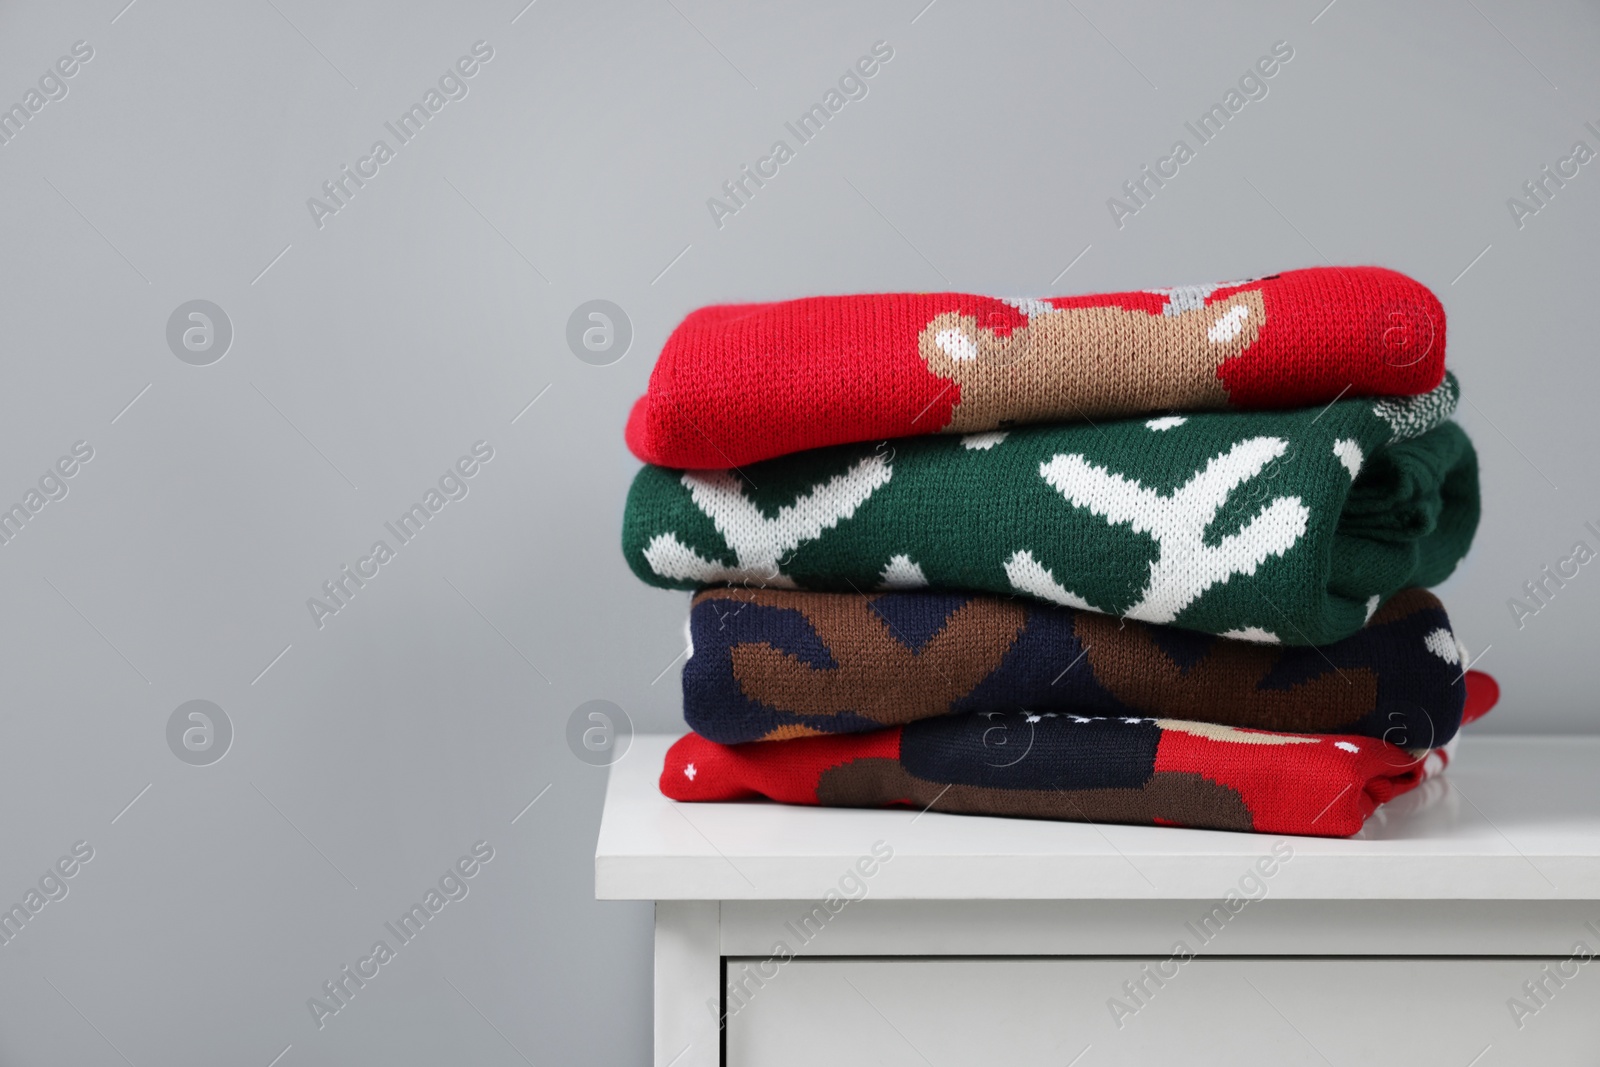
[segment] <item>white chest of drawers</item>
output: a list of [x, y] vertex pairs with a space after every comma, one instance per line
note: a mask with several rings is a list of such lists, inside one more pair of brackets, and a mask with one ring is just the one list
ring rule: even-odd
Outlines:
[[656, 784], [668, 738], [640, 737], [611, 773], [596, 853], [597, 896], [656, 901], [655, 1060], [658, 1067], [760, 1067], [821, 1063], [1069, 1065], [1230, 1064], [1574, 1065], [1600, 1063], [1600, 967], [1585, 958], [1600, 948], [1600, 738], [1466, 738], [1449, 774], [1382, 809], [1358, 839], [1336, 840], [747, 803], [685, 806], [662, 798]]

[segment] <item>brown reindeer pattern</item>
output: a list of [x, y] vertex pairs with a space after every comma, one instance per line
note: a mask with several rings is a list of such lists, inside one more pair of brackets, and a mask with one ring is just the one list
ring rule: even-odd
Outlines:
[[1028, 324], [1003, 334], [979, 322], [977, 316], [955, 312], [939, 314], [919, 332], [919, 353], [931, 372], [959, 385], [959, 397], [945, 432], [971, 433], [1011, 424], [1077, 418], [1087, 410], [1113, 417], [1173, 409], [1214, 409], [1227, 407], [1227, 394], [1217, 375], [1218, 366], [1254, 345], [1267, 318], [1260, 290], [1243, 290], [1208, 305], [1204, 298], [1222, 286], [1198, 286], [1164, 291], [1169, 298], [1160, 314], [1111, 306], [1056, 308], [1041, 300], [1008, 301], [1028, 316]]
[[1429, 745], [1449, 739], [1459, 723], [1463, 697], [1458, 662], [1439, 651], [1454, 641], [1443, 607], [1427, 590], [1405, 590], [1378, 609], [1361, 633], [1321, 650], [1200, 636], [1092, 612], [1043, 607], [1020, 600], [953, 593], [879, 591], [847, 596], [809, 591], [721, 588], [698, 593], [691, 612], [693, 653], [684, 670], [685, 716], [692, 728], [722, 743], [786, 739], [901, 725], [963, 711], [1023, 708], [1083, 715], [1148, 715], [1179, 731], [1201, 730], [1194, 722], [1222, 724], [1225, 728], [1312, 734], [1353, 732]]
[[1280, 661], [1281, 651], [1273, 646], [1218, 640], [1208, 655], [1184, 669], [1158, 647], [1152, 627], [1090, 612], [1079, 612], [1073, 623], [1097, 682], [1130, 709], [1186, 719], [1224, 718], [1232, 726], [1297, 733], [1323, 733], [1350, 725], [1376, 706], [1378, 682], [1375, 672], [1359, 667], [1328, 671], [1288, 688], [1264, 687], [1260, 684]]
[[936, 811], [1041, 819], [1142, 824], [1157, 822], [1239, 831], [1253, 830], [1254, 820], [1246, 803], [1236, 790], [1192, 772], [1159, 772], [1137, 787], [1082, 789], [1031, 789], [1001, 788], [934, 782], [910, 774], [896, 759], [868, 758], [852, 760], [823, 772], [816, 789], [817, 803], [828, 806], [879, 807], [896, 803]]
[[[865, 596], [814, 596], [803, 601], [805, 618], [839, 666], [820, 670], [766, 643], [738, 644], [731, 649], [733, 672], [745, 694], [778, 710], [808, 716], [831, 716], [853, 711], [889, 727], [948, 712], [954, 702], [967, 694], [997, 667], [1026, 622], [1026, 611], [1020, 604], [970, 602], [951, 613], [942, 629], [915, 652], [906, 646]], [[741, 598], [751, 602], [765, 600], [787, 604], [793, 601], [758, 591], [744, 591]], [[802, 727], [789, 727], [766, 739], [782, 739], [814, 732]]]

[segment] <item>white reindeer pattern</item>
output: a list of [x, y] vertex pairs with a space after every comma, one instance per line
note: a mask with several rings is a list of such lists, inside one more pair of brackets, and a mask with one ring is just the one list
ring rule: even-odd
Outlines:
[[[1251, 574], [1269, 557], [1283, 555], [1306, 533], [1310, 512], [1298, 496], [1275, 497], [1241, 529], [1210, 546], [1204, 542], [1204, 532], [1222, 508], [1231, 492], [1288, 450], [1286, 440], [1262, 436], [1238, 442], [1170, 494], [1162, 494], [1103, 467], [1093, 465], [1081, 454], [1061, 454], [1040, 465], [1040, 475], [1073, 506], [1085, 508], [1114, 526], [1123, 525], [1154, 538], [1160, 550], [1139, 600], [1124, 613], [1126, 617], [1154, 623], [1170, 623], [1206, 590], [1236, 574]], [[1004, 563], [1009, 580], [1019, 591], [1068, 606], [1091, 609], [1086, 599], [1066, 589], [1026, 549], [1015, 553]]]
[[741, 490], [737, 476], [730, 471], [686, 472], [680, 478], [697, 507], [710, 518], [737, 560], [733, 568], [704, 558], [670, 532], [653, 536], [643, 552], [654, 572], [670, 580], [709, 583], [728, 581], [757, 581], [776, 588], [794, 588], [793, 580], [780, 572], [786, 557], [806, 541], [813, 540], [855, 514], [856, 509], [893, 476], [887, 457], [874, 453], [782, 508], [770, 520]]
[[[1284, 555], [1306, 533], [1310, 512], [1297, 495], [1272, 498], [1242, 529], [1207, 546], [1203, 534], [1235, 490], [1289, 450], [1283, 438], [1261, 436], [1239, 441], [1168, 495], [1089, 462], [1082, 454], [1059, 454], [1040, 465], [1040, 475], [1073, 506], [1154, 539], [1160, 547], [1139, 600], [1124, 613], [1127, 618], [1168, 624], [1207, 590], [1237, 574], [1251, 574], [1270, 557]], [[781, 572], [789, 554], [847, 519], [893, 476], [888, 458], [874, 453], [780, 509], [770, 519], [743, 493], [733, 472], [685, 472], [680, 479], [698, 508], [710, 519], [737, 560], [732, 566], [704, 558], [670, 531], [652, 537], [643, 551], [653, 571], [670, 580], [703, 583], [755, 581], [774, 588], [795, 588], [794, 580]], [[1065, 587], [1025, 548], [1003, 563], [1009, 582], [1019, 592], [1074, 608], [1104, 611]], [[918, 565], [897, 555], [882, 575], [887, 586], [925, 584]]]

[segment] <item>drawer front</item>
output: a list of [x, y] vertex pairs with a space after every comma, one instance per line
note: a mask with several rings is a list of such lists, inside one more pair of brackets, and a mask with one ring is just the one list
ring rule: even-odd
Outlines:
[[1600, 1059], [1600, 966], [1567, 959], [1499, 958], [1415, 959], [1256, 958], [1252, 959], [946, 958], [838, 959], [727, 960], [728, 983], [740, 983], [727, 1005], [726, 1063], [733, 1067], [814, 1067], [818, 1064], [965, 1065], [1092, 1067], [1270, 1064], [1280, 1067], [1402, 1063], [1416, 1067], [1591, 1066]]

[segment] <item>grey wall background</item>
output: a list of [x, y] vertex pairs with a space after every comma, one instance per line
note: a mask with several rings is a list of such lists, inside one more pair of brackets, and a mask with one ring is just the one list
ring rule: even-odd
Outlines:
[[[0, 104], [19, 100], [79, 40], [95, 54], [1, 151], [0, 503], [12, 503], [80, 439], [95, 455], [1, 552], [0, 904], [20, 898], [73, 842], [88, 840], [95, 856], [0, 954], [0, 1064], [193, 1064], [643, 1063], [649, 1053], [650, 907], [592, 901], [592, 850], [605, 774], [569, 751], [565, 723], [584, 700], [616, 701], [642, 730], [680, 730], [676, 683], [686, 598], [636, 584], [617, 549], [621, 506], [633, 468], [620, 427], [678, 317], [700, 303], [884, 288], [1038, 294], [1202, 282], [1330, 261], [1390, 265], [1432, 284], [1450, 311], [1450, 359], [1470, 399], [1460, 415], [1482, 452], [1486, 517], [1474, 552], [1443, 592], [1461, 634], [1508, 694], [1484, 732], [1591, 731], [1600, 577], [1587, 568], [1519, 630], [1506, 602], [1600, 520], [1594, 441], [1594, 326], [1600, 163], [1590, 163], [1519, 229], [1505, 202], [1581, 139], [1600, 150], [1600, 15], [1593, 4], [1438, 3], [1005, 4], [950, 0], [755, 6], [696, 0], [321, 4], [306, 0], [100, 0], [0, 8]], [[496, 850], [469, 889], [319, 1031], [305, 1004], [478, 839]], [[1105, 203], [1280, 39], [1295, 57], [1210, 145], [1120, 230]], [[479, 439], [495, 456], [431, 525], [319, 631], [305, 605]], [[895, 57], [744, 209], [717, 228], [705, 203], [879, 39]], [[319, 230], [305, 204], [480, 39], [495, 51], [468, 87]], [[636, 333], [626, 358], [603, 368], [578, 361], [563, 338], [569, 313], [592, 297], [621, 304]], [[222, 706], [236, 731], [226, 759], [200, 768], [176, 759], [164, 732], [174, 708], [196, 698]], [[179, 361], [164, 338], [169, 314], [197, 297], [224, 308], [235, 334], [226, 358], [202, 368]]]

